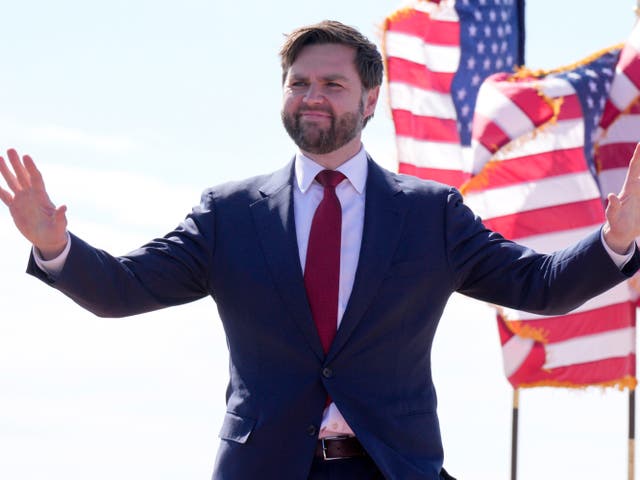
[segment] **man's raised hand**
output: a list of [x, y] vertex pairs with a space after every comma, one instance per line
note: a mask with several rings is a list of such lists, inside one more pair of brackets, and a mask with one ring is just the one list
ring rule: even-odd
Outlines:
[[620, 193], [616, 195], [611, 192], [608, 196], [608, 205], [606, 211], [607, 222], [603, 230], [605, 241], [615, 251], [622, 254], [628, 249], [636, 238], [640, 236], [640, 143], [635, 148], [633, 156], [629, 165], [624, 183]]
[[63, 251], [68, 241], [67, 231], [66, 206], [56, 207], [51, 201], [46, 191], [42, 177], [33, 160], [26, 154], [21, 158], [15, 150], [9, 149], [7, 154], [12, 170], [8, 166], [3, 157], [0, 157], [0, 172], [6, 183], [8, 190], [0, 187], [0, 199], [8, 208], [16, 226], [23, 235], [37, 248], [44, 259], [50, 259], [55, 257]]

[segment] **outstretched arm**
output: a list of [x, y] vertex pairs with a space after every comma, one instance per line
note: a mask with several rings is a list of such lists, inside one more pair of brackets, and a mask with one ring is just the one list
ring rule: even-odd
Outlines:
[[0, 156], [0, 171], [8, 187], [8, 191], [0, 187], [0, 199], [8, 208], [17, 228], [38, 250], [44, 259], [50, 259], [59, 255], [64, 249], [68, 240], [67, 231], [66, 206], [56, 207], [50, 199], [47, 193], [42, 176], [31, 158], [27, 154], [21, 158], [15, 150], [11, 149], [6, 152], [12, 169], [9, 168], [4, 159]]

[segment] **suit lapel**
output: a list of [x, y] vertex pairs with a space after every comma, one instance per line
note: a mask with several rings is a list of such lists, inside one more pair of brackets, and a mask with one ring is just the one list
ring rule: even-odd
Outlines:
[[316, 355], [323, 360], [324, 355], [307, 300], [298, 251], [293, 206], [293, 166], [291, 162], [287, 167], [271, 175], [268, 180], [259, 190], [264, 197], [250, 206], [266, 261], [271, 271], [275, 284], [295, 323]]
[[328, 362], [340, 351], [365, 313], [376, 293], [390, 265], [398, 245], [406, 210], [402, 202], [402, 191], [392, 176], [369, 159], [366, 189], [365, 214], [362, 242], [354, 284], [342, 321], [328, 355]]

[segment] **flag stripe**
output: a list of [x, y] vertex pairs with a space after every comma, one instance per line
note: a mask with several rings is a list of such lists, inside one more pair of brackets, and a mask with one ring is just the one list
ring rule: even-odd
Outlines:
[[490, 118], [483, 116], [480, 112], [476, 111], [474, 118], [472, 136], [482, 137], [480, 142], [485, 150], [491, 153], [495, 153], [501, 147], [511, 140], [511, 136], [500, 127], [497, 123], [493, 122]]
[[[599, 166], [601, 170], [606, 170], [622, 168], [626, 169], [627, 168], [635, 148], [635, 142], [631, 143], [614, 143], [599, 146], [598, 152]], [[620, 181], [620, 186], [623, 184]]]
[[427, 116], [419, 116], [405, 110], [395, 109], [393, 112], [393, 118], [397, 136], [406, 137], [414, 137], [418, 140], [426, 140], [459, 144], [459, 137], [455, 120], [438, 118]]
[[603, 199], [606, 198], [609, 193], [619, 193], [627, 172], [627, 167], [626, 167], [608, 169], [600, 172], [599, 177], [601, 191]]
[[392, 109], [400, 109], [409, 111], [416, 115], [440, 117], [444, 119], [456, 119], [456, 114], [454, 105], [449, 95], [442, 94], [438, 92], [427, 90], [396, 82], [390, 82], [389, 87], [390, 103]]
[[640, 61], [638, 61], [638, 51], [632, 48], [627, 45], [621, 52], [617, 68], [616, 67], [617, 72], [621, 72], [636, 88], [640, 88]]
[[[505, 100], [512, 103], [519, 109], [526, 114], [528, 118], [533, 119], [535, 124], [538, 125], [550, 119], [553, 115], [553, 110], [549, 104], [543, 100], [538, 91], [535, 83], [529, 88], [523, 88], [519, 83], [505, 82], [501, 82], [491, 85], [501, 93]], [[496, 118], [502, 116], [497, 113]]]
[[615, 357], [624, 357], [635, 352], [635, 327], [627, 327], [619, 329], [614, 329], [596, 334], [575, 336], [562, 342], [546, 344], [547, 361], [543, 367], [549, 369], [597, 361]]
[[564, 97], [561, 105], [558, 114], [557, 120], [582, 119], [582, 107], [579, 99], [577, 95], [569, 95], [571, 96]]
[[532, 210], [522, 211], [500, 217], [494, 217], [484, 220], [484, 224], [488, 228], [499, 232], [509, 239], [516, 239], [537, 234], [556, 231], [565, 228], [578, 228], [597, 223], [602, 219], [602, 206], [601, 197], [574, 203], [556, 205]]
[[627, 142], [636, 143], [640, 137], [640, 115], [636, 114], [625, 114], [620, 116], [607, 130], [599, 140], [598, 143], [600, 147], [614, 143]]
[[477, 100], [474, 119], [474, 124], [477, 117], [491, 118], [493, 122], [511, 138], [519, 136], [522, 132], [531, 131], [534, 126], [530, 117], [513, 102], [509, 98], [504, 96], [503, 92], [494, 87], [492, 83], [485, 83], [481, 88]]
[[430, 70], [438, 72], [455, 72], [458, 67], [460, 59], [460, 51], [458, 45], [441, 45], [425, 43], [422, 39], [413, 35], [408, 35], [391, 31], [387, 31], [385, 38], [385, 50], [389, 58], [399, 58], [423, 65]]
[[625, 74], [619, 74], [614, 78], [610, 93], [610, 97], [611, 102], [619, 112], [625, 110], [628, 105], [635, 99], [638, 94], [638, 89], [632, 81]]
[[515, 373], [523, 364], [527, 359], [534, 345], [535, 341], [531, 339], [521, 337], [513, 334], [502, 346], [502, 351], [506, 376], [509, 377]]
[[540, 90], [542, 94], [549, 98], [564, 98], [575, 95], [575, 90], [571, 84], [566, 79], [555, 76], [547, 77], [541, 79], [535, 78], [530, 80]]
[[457, 45], [459, 42], [459, 23], [453, 19], [436, 19], [428, 12], [423, 12], [418, 10], [414, 10], [411, 15], [401, 14], [388, 21], [388, 31], [417, 36], [425, 42], [429, 43], [447, 45]]
[[[529, 211], [571, 203], [600, 199], [600, 193], [594, 180], [590, 173], [586, 172], [575, 173], [540, 179], [533, 182], [524, 182], [493, 189], [488, 189], [483, 192], [471, 192], [465, 196], [465, 202], [480, 216], [485, 219], [521, 213], [525, 214]], [[556, 214], [561, 212], [546, 212]], [[512, 220], [516, 220], [515, 216]]]
[[[525, 138], [521, 141], [510, 144], [508, 148], [503, 149], [496, 153], [495, 159], [503, 160], [535, 155], [547, 152], [551, 152], [579, 147], [584, 148], [584, 122], [577, 119], [568, 120], [558, 121], [552, 124], [546, 124], [543, 129], [538, 131], [530, 138]], [[534, 136], [536, 141], [530, 141]]]
[[411, 163], [401, 163], [399, 165], [399, 172], [405, 174], [411, 175], [440, 182], [449, 185], [460, 185], [466, 181], [470, 175], [458, 169], [451, 170], [449, 169], [440, 169], [425, 167], [420, 167]]
[[459, 144], [455, 143], [438, 142], [417, 140], [410, 137], [403, 137], [397, 136], [396, 141], [399, 161], [403, 163], [412, 163], [419, 167], [427, 167], [441, 169], [456, 169], [463, 170], [463, 164], [462, 149]]
[[425, 69], [425, 65], [401, 58], [391, 57], [387, 61], [387, 70], [389, 75], [393, 77], [395, 83], [402, 83], [424, 89], [446, 94], [450, 91], [452, 81], [454, 76], [453, 72], [441, 72], [429, 71]]
[[542, 385], [575, 386], [584, 386], [610, 383], [614, 380], [621, 380], [630, 376], [635, 376], [635, 354], [630, 354], [626, 356], [610, 358], [582, 364], [560, 367], [550, 370], [525, 370], [523, 375], [516, 374], [508, 378], [510, 382], [521, 387]]
[[[629, 298], [615, 299], [608, 298], [605, 294], [600, 300], [609, 303], [599, 308], [593, 308], [582, 311], [575, 311], [562, 316], [540, 316], [536, 319], [527, 320], [521, 319], [514, 324], [514, 330], [525, 322], [528, 330], [532, 330], [540, 333], [548, 343], [555, 343], [565, 341], [575, 336], [593, 335], [612, 330], [626, 328], [631, 324], [635, 314], [633, 305], [628, 302]], [[503, 313], [503, 317], [508, 324], [511, 322]]]
[[499, 188], [511, 185], [515, 185], [556, 176], [573, 173], [584, 172], [586, 167], [584, 156], [584, 151], [582, 147], [576, 147], [553, 152], [549, 151], [502, 161], [494, 168], [487, 168], [486, 173], [489, 183], [487, 189]]

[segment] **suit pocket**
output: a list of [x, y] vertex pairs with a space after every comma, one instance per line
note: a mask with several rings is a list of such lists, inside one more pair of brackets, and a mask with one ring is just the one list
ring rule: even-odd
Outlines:
[[228, 440], [243, 444], [247, 441], [256, 423], [256, 420], [248, 417], [243, 417], [231, 412], [226, 412], [222, 427], [220, 431], [219, 436], [221, 439]]

